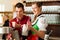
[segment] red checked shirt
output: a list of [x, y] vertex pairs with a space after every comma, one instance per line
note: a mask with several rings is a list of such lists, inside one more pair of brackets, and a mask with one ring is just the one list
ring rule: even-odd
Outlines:
[[[22, 19], [20, 21], [16, 18], [12, 19], [9, 23], [9, 26], [13, 28], [12, 23], [12, 22], [16, 22], [18, 24], [22, 24], [20, 25], [27, 24], [27, 21], [30, 19], [29, 16], [25, 16], [25, 14]], [[18, 30], [20, 37], [21, 35], [22, 28], [20, 27], [21, 28], [17, 27], [19, 28], [15, 28], [15, 30]]]

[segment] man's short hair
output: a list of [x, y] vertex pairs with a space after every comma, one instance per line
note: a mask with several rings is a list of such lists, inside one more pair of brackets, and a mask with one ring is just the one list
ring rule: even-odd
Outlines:
[[19, 3], [16, 4], [15, 7], [20, 8], [22, 8], [24, 11], [24, 5], [23, 4], [19, 2]]

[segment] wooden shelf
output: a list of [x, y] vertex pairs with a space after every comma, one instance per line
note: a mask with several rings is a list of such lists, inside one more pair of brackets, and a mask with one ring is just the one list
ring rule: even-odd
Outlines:
[[60, 24], [47, 24], [50, 26], [51, 25], [52, 26], [53, 25], [58, 27], [59, 25], [60, 27]]
[[6, 11], [4, 12], [0, 12], [1, 13], [14, 13], [12, 11], [10, 12], [11, 11]]
[[[60, 5], [60, 1], [45, 1], [41, 3], [43, 4], [41, 5]], [[33, 5], [31, 4], [35, 2], [26, 2], [26, 6], [30, 6]]]
[[44, 14], [60, 14], [60, 13], [59, 13], [55, 12], [57, 13], [53, 12], [49, 12], [45, 13], [47, 12], [41, 12]]
[[[60, 13], [54, 12], [41, 12], [44, 14], [59, 14], [60, 16]], [[33, 14], [33, 12], [24, 12], [27, 14]]]
[[0, 12], [1, 13], [13, 13], [11, 12], [5, 11], [7, 12]]
[[47, 30], [53, 30], [52, 34], [49, 36], [56, 37], [60, 37], [59, 33], [60, 34], [59, 30], [60, 32], [60, 24], [49, 24], [47, 28]]

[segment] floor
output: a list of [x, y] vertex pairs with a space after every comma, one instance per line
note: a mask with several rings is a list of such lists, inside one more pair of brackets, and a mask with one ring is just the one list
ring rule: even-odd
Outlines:
[[2, 40], [2, 35], [0, 33], [0, 40]]
[[[49, 37], [49, 40], [60, 40], [60, 37]], [[2, 35], [0, 33], [0, 40], [2, 40]]]
[[60, 40], [60, 37], [49, 37], [49, 40]]

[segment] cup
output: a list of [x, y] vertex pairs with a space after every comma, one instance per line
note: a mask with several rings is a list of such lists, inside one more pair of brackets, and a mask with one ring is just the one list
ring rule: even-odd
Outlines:
[[12, 22], [12, 26], [15, 27], [15, 22]]
[[24, 36], [28, 36], [28, 25], [27, 24], [23, 24], [25, 25], [21, 25], [23, 26], [22, 29], [22, 35]]

